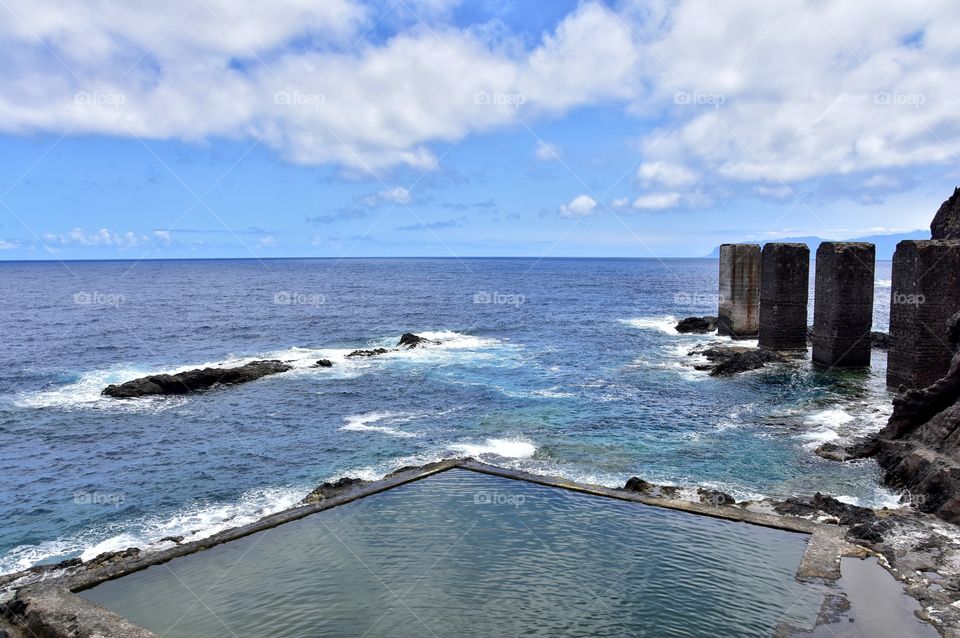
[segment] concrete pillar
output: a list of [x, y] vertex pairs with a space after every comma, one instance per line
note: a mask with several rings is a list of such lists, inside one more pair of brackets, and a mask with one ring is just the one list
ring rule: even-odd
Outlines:
[[960, 310], [960, 240], [906, 240], [898, 243], [893, 262], [890, 317], [890, 346], [888, 355], [887, 382], [891, 387], [905, 389], [926, 387], [946, 373], [953, 353], [949, 345], [947, 322], [952, 315]]
[[760, 347], [772, 350], [807, 350], [807, 325], [810, 253], [808, 246], [802, 243], [767, 243], [762, 249], [760, 277], [759, 342]]
[[871, 332], [873, 321], [873, 305], [875, 282], [875, 246], [869, 243], [847, 242], [822, 242], [817, 252], [814, 301], [814, 328], [812, 360], [817, 365], [835, 368], [866, 367], [870, 365], [871, 353]]
[[717, 313], [717, 333], [735, 338], [745, 338], [756, 337], [760, 327], [760, 246], [753, 244], [721, 244], [720, 249], [720, 306]]

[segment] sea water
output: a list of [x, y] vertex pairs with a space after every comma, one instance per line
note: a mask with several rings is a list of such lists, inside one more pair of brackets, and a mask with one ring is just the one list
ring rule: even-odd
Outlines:
[[[677, 334], [672, 327], [677, 318], [716, 313], [717, 260], [516, 259], [331, 259], [0, 263], [0, 437], [5, 479], [0, 486], [0, 573], [61, 559], [153, 543], [172, 534], [194, 539], [292, 505], [323, 480], [345, 475], [374, 479], [398, 467], [464, 454], [509, 467], [617, 487], [633, 474], [657, 483], [712, 486], [741, 499], [822, 492], [865, 505], [894, 504], [896, 496], [879, 486], [874, 463], [838, 464], [815, 456], [816, 445], [880, 429], [889, 413], [891, 397], [883, 385], [885, 354], [876, 350], [870, 372], [818, 372], [805, 361], [723, 379], [690, 368], [689, 349], [718, 337]], [[245, 362], [257, 358], [289, 360], [295, 370], [247, 384], [188, 396], [123, 401], [100, 396], [103, 387], [147, 374]], [[409, 330], [441, 344], [364, 359], [343, 358], [356, 348], [391, 347]], [[888, 324], [890, 263], [877, 263], [876, 328]], [[311, 368], [320, 357], [333, 360], [333, 368]]]

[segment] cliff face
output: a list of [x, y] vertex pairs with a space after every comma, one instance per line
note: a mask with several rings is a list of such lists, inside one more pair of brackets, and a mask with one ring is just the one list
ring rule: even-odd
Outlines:
[[[948, 373], [934, 384], [924, 389], [905, 392], [894, 400], [894, 411], [887, 425], [870, 443], [868, 454], [873, 455], [884, 472], [884, 481], [893, 487], [909, 491], [912, 504], [922, 511], [933, 513], [951, 522], [960, 523], [960, 403], [960, 354], [955, 354]], [[960, 312], [950, 320], [949, 338], [955, 352], [960, 344]]]
[[960, 188], [956, 188], [954, 194], [942, 204], [935, 216], [931, 224], [931, 229], [932, 239], [960, 239]]

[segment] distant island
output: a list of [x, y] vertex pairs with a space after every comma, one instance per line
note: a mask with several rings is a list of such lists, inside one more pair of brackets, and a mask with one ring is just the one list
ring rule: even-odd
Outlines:
[[[748, 243], [756, 243], [762, 246], [769, 242], [788, 243], [806, 243], [814, 253], [821, 242], [828, 241], [844, 241], [873, 243], [876, 247], [876, 259], [881, 260], [891, 260], [897, 243], [903, 240], [912, 240], [929, 239], [930, 232], [926, 228], [905, 233], [875, 235], [839, 240], [832, 240], [814, 236], [770, 239], [769, 241], [757, 241]], [[706, 258], [719, 258], [720, 247], [718, 245]]]

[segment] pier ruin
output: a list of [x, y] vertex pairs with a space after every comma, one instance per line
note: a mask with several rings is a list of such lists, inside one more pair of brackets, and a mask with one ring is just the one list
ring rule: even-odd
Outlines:
[[719, 273], [718, 334], [738, 338], [756, 338], [759, 330], [760, 276], [761, 248], [756, 244], [724, 244], [720, 246]]
[[817, 250], [816, 259], [813, 347], [812, 360], [816, 365], [835, 368], [866, 367], [870, 365], [872, 345], [871, 340], [871, 330], [873, 319], [874, 280], [875, 274], [875, 245], [867, 243], [845, 242], [822, 242]]
[[785, 351], [805, 351], [807, 347], [807, 325], [810, 251], [807, 245], [802, 243], [768, 243], [762, 248], [760, 278], [759, 328], [759, 346], [770, 350]]

